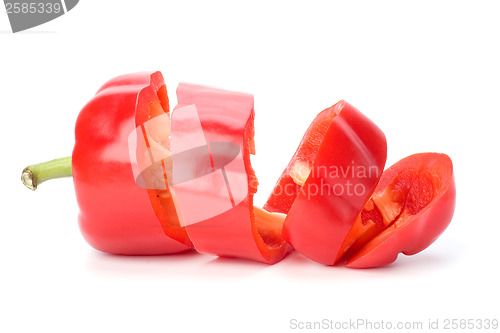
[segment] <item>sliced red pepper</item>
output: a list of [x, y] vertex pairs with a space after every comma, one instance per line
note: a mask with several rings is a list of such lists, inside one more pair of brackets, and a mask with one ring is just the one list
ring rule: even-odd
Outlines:
[[[197, 251], [228, 257], [238, 257], [272, 264], [278, 262], [292, 249], [280, 236], [285, 214], [274, 214], [253, 206], [253, 196], [257, 189], [258, 182], [250, 163], [250, 154], [254, 152], [254, 111], [252, 95], [222, 90], [198, 85], [180, 84], [177, 90], [178, 104], [173, 113], [172, 122], [172, 137], [174, 182], [173, 187], [182, 217], [181, 221], [186, 229]], [[191, 154], [188, 163], [183, 164], [175, 159], [182, 154]]]
[[[180, 226], [171, 195], [168, 189], [145, 189], [137, 186], [130, 157], [129, 136], [149, 120], [155, 117], [169, 114], [169, 108], [166, 87], [160, 72], [153, 73], [136, 73], [117, 77], [105, 83], [82, 110], [78, 117], [75, 130], [76, 140], [72, 158], [73, 177], [78, 203], [80, 207], [79, 223], [83, 236], [93, 247], [104, 252], [120, 254], [163, 254], [179, 252], [191, 248], [191, 243], [184, 228]], [[138, 163], [143, 163], [144, 152], [137, 148]], [[169, 129], [165, 128], [167, 135]]]
[[288, 214], [283, 227], [283, 237], [299, 252], [312, 260], [328, 265], [333, 265], [340, 259], [342, 243], [366, 202], [373, 192], [385, 165], [387, 149], [385, 136], [377, 126], [359, 111], [345, 101], [341, 101], [333, 106], [321, 112], [315, 119], [306, 132], [296, 152], [288, 166], [282, 174], [264, 208], [270, 211]]
[[433, 243], [447, 227], [451, 221], [454, 212], [456, 192], [453, 171], [452, 161], [447, 155], [434, 153], [423, 153], [409, 156], [398, 162], [385, 171], [374, 193], [361, 213], [351, 233], [344, 243], [347, 261], [346, 266], [354, 268], [362, 268], [375, 267], [389, 264], [396, 260], [398, 254], [413, 255], [423, 250]]
[[[76, 124], [76, 141], [73, 156], [31, 166], [23, 170], [22, 179], [24, 184], [33, 190], [45, 180], [73, 175], [77, 198], [80, 209], [79, 222], [83, 235], [92, 246], [105, 252], [121, 254], [159, 254], [174, 253], [192, 248], [191, 236], [197, 251], [224, 256], [239, 257], [273, 264], [281, 259], [293, 249], [285, 239], [308, 258], [331, 266], [342, 258], [350, 268], [376, 267], [394, 262], [400, 252], [411, 256], [428, 247], [447, 227], [453, 216], [456, 192], [451, 159], [444, 154], [428, 153], [412, 155], [400, 161], [384, 172], [377, 186], [386, 158], [386, 137], [371, 121], [346, 102], [342, 101], [320, 113], [308, 129], [289, 165], [280, 178], [264, 209], [252, 206], [258, 183], [250, 163], [249, 154], [254, 153], [253, 99], [250, 95], [195, 85], [181, 84], [177, 92], [179, 102], [172, 123], [175, 131], [170, 132], [169, 102], [162, 75], [158, 72], [123, 75], [107, 82], [81, 111]], [[170, 135], [174, 144], [171, 152]]]

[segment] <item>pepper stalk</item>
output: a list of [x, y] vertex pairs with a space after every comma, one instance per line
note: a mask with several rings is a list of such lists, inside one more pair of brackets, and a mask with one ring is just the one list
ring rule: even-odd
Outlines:
[[59, 178], [68, 177], [72, 177], [72, 171], [71, 156], [61, 158], [41, 163], [31, 165], [25, 168], [22, 172], [21, 179], [24, 185], [33, 191], [36, 190], [38, 185], [48, 180]]

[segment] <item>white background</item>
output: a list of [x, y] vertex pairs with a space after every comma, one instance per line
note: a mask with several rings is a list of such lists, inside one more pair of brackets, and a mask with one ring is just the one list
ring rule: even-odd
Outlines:
[[[292, 332], [289, 320], [310, 321], [328, 320], [423, 321], [425, 329], [429, 319], [500, 319], [498, 258], [500, 226], [499, 199], [498, 114], [500, 110], [500, 8], [495, 1], [308, 1], [253, 1], [243, 4], [232, 1], [112, 1], [82, 0], [71, 12], [51, 22], [22, 33], [11, 34], [6, 13], [0, 13], [1, 200], [0, 247], [0, 332]], [[388, 166], [411, 153], [430, 151], [448, 153], [454, 162], [457, 187], [457, 205], [453, 222], [439, 240], [421, 254], [402, 258], [387, 268], [364, 270], [320, 266], [295, 253], [274, 266], [196, 254], [149, 257], [108, 256], [89, 247], [79, 233], [77, 222], [78, 209], [71, 179], [59, 180], [44, 184], [35, 192], [30, 192], [20, 182], [21, 171], [26, 165], [70, 154], [74, 143], [74, 124], [80, 109], [106, 80], [120, 74], [144, 70], [161, 70], [167, 82], [171, 104], [175, 106], [175, 88], [180, 81], [211, 85], [255, 94], [257, 155], [251, 159], [261, 183], [255, 202], [262, 205], [316, 113], [344, 98], [376, 122], [388, 138]]]

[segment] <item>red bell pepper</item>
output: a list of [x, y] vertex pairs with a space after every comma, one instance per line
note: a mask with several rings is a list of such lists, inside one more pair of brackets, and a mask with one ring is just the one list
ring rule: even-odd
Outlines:
[[[198, 85], [180, 84], [177, 90], [178, 105], [173, 112], [172, 121], [173, 173], [175, 196], [182, 214], [181, 223], [186, 226], [187, 232], [197, 251], [228, 257], [238, 257], [272, 264], [277, 262], [293, 249], [280, 237], [285, 214], [274, 214], [253, 206], [253, 196], [257, 189], [258, 182], [250, 163], [250, 154], [254, 154], [254, 107], [252, 95], [222, 90]], [[183, 154], [191, 154], [188, 164], [176, 160], [176, 156]], [[178, 184], [175, 179], [184, 179]]]
[[27, 168], [23, 174], [23, 182], [34, 189], [38, 183], [47, 179], [73, 174], [74, 184], [78, 203], [80, 208], [79, 221], [81, 232], [90, 245], [99, 250], [110, 253], [138, 255], [174, 253], [192, 248], [192, 244], [187, 235], [185, 228], [180, 226], [172, 197], [168, 187], [161, 189], [146, 189], [138, 186], [133, 171], [136, 167], [130, 158], [130, 152], [135, 153], [139, 164], [147, 163], [141, 146], [129, 147], [129, 136], [151, 119], [160, 116], [167, 121], [166, 126], [156, 133], [156, 137], [150, 137], [150, 144], [154, 143], [159, 149], [168, 150], [168, 123], [169, 105], [165, 83], [160, 72], [153, 73], [136, 73], [117, 77], [104, 84], [80, 112], [76, 124], [75, 135], [76, 139], [72, 157]]
[[294, 248], [311, 259], [330, 266], [342, 260], [350, 267], [359, 268], [382, 266], [393, 262], [399, 253], [410, 255], [426, 249], [445, 229], [452, 219], [455, 203], [455, 187], [452, 162], [447, 155], [431, 153], [412, 155], [395, 164], [381, 175], [386, 159], [386, 140], [379, 128], [352, 106], [342, 101], [323, 111], [313, 121], [263, 209], [252, 206], [258, 183], [250, 163], [250, 154], [255, 154], [253, 95], [182, 83], [177, 90], [178, 103], [171, 120], [166, 87], [160, 72], [123, 75], [107, 82], [81, 111], [76, 124], [76, 140], [73, 156], [27, 167], [23, 172], [22, 181], [32, 189], [45, 180], [72, 175], [80, 208], [79, 223], [85, 239], [95, 248], [105, 252], [121, 254], [161, 254], [174, 253], [195, 247], [199, 252], [254, 260], [272, 264], [278, 262]]
[[362, 268], [375, 267], [389, 264], [396, 260], [398, 254], [413, 255], [423, 250], [436, 240], [449, 224], [454, 213], [456, 193], [452, 161], [447, 155], [434, 153], [423, 153], [409, 156], [398, 162], [385, 171], [374, 193], [361, 212], [355, 225], [345, 241], [346, 265], [353, 268]]
[[322, 111], [314, 120], [306, 132], [295, 154], [282, 174], [263, 209], [287, 214], [283, 229], [283, 236], [298, 252], [315, 261], [328, 265], [334, 265], [340, 258], [341, 246], [346, 236], [356, 220], [359, 213], [373, 192], [385, 165], [387, 148], [384, 134], [374, 123], [347, 102], [341, 101], [333, 106]]

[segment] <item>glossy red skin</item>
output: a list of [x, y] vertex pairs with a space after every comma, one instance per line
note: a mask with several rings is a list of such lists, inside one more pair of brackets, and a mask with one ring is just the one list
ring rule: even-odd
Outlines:
[[422, 153], [409, 156], [396, 163], [384, 172], [375, 192], [384, 191], [394, 180], [400, 172], [407, 169], [426, 170], [440, 179], [440, 186], [434, 193], [432, 200], [421, 210], [416, 214], [395, 223], [390, 226], [355, 253], [347, 260], [346, 266], [353, 268], [368, 268], [386, 265], [395, 261], [399, 253], [407, 255], [413, 255], [423, 250], [433, 243], [444, 231], [450, 223], [454, 213], [456, 198], [456, 190], [451, 159], [446, 154], [428, 153]]
[[[382, 173], [385, 164], [387, 151], [386, 139], [382, 131], [370, 120], [347, 102], [342, 101], [319, 114], [310, 127], [314, 127], [315, 122], [325, 120], [325, 113], [334, 111], [337, 115], [329, 121], [324, 134], [316, 137], [314, 133], [308, 130], [301, 143], [298, 150], [277, 184], [277, 188], [293, 182], [287, 172], [298, 156], [303, 155], [302, 150], [310, 150], [312, 146], [318, 147], [315, 153], [307, 153], [305, 159], [313, 162], [313, 170], [302, 187], [297, 186], [297, 191], [281, 199], [276, 195], [272, 195], [264, 208], [287, 213], [282, 234], [285, 239], [300, 253], [312, 260], [327, 265], [333, 265], [341, 258], [337, 257], [344, 239], [355, 221], [359, 213], [372, 193]], [[370, 173], [366, 178], [348, 177], [326, 177], [324, 172], [316, 171], [335, 166], [346, 171], [353, 165], [367, 169], [376, 167], [377, 172]], [[361, 195], [347, 195], [348, 182], [352, 184], [360, 184], [365, 190]], [[339, 196], [326, 191], [317, 195], [312, 195], [312, 189], [337, 188], [347, 189]]]
[[164, 231], [155, 213], [147, 190], [136, 185], [129, 156], [128, 136], [134, 129], [148, 118], [150, 102], [165, 102], [159, 100], [158, 90], [165, 85], [161, 73], [144, 72], [120, 76], [109, 81], [101, 87], [94, 97], [84, 106], [77, 119], [75, 133], [75, 145], [72, 157], [73, 176], [77, 200], [80, 208], [79, 223], [82, 234], [89, 244], [100, 251], [116, 254], [137, 255], [152, 255], [174, 253], [189, 249], [189, 247], [167, 236]]
[[[200, 122], [207, 142], [231, 142], [239, 145], [243, 155], [247, 179], [248, 193], [245, 199], [233, 208], [221, 214], [197, 223], [186, 226], [188, 234], [198, 252], [212, 254], [225, 257], [235, 257], [273, 264], [284, 258], [293, 249], [280, 237], [272, 239], [273, 243], [266, 243], [257, 228], [253, 215], [253, 196], [257, 189], [257, 180], [250, 163], [250, 153], [254, 153], [254, 143], [253, 139], [254, 131], [254, 117], [253, 96], [204, 86], [181, 83], [177, 90], [178, 103], [176, 109], [189, 105], [196, 105]], [[210, 200], [216, 200], [212, 194], [207, 192], [204, 198], [203, 205], [210, 205]], [[198, 209], [194, 202], [192, 209]], [[174, 122], [171, 130], [175, 131]]]

